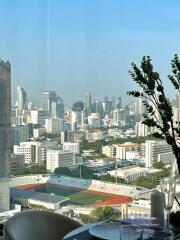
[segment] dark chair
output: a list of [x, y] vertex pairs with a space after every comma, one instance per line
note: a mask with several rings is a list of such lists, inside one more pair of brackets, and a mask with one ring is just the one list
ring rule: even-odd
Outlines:
[[82, 226], [80, 223], [72, 219], [59, 214], [46, 211], [31, 210], [27, 210], [19, 213], [8, 219], [4, 226], [3, 234], [4, 236], [4, 240], [61, 240], [66, 234], [75, 229]]

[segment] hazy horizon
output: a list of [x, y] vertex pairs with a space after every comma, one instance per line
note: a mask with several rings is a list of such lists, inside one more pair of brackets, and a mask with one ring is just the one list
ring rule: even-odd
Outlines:
[[[25, 0], [0, 0], [0, 27], [1, 31], [0, 46], [0, 58], [4, 60], [10, 60], [12, 67], [12, 84], [13, 100], [15, 100], [16, 88], [19, 85], [27, 90], [29, 100], [38, 102], [40, 98], [40, 94], [45, 90], [55, 90], [64, 100], [67, 105], [84, 98], [84, 94], [90, 90], [94, 99], [101, 99], [106, 95], [110, 97], [115, 96], [121, 96], [124, 104], [127, 99], [126, 92], [135, 86], [129, 76], [128, 71], [132, 62], [139, 64], [143, 55], [150, 55], [152, 59], [156, 70], [160, 72], [163, 81], [168, 79], [166, 77], [170, 71], [171, 61], [175, 53], [180, 54], [180, 32], [179, 28], [180, 22], [180, 16], [179, 12], [180, 2], [177, 0], [161, 0], [157, 1], [149, 0], [138, 0], [134, 1], [128, 0], [91, 0], [87, 1], [79, 0]], [[169, 95], [175, 94], [170, 90]], [[170, 85], [165, 83], [168, 89]]]

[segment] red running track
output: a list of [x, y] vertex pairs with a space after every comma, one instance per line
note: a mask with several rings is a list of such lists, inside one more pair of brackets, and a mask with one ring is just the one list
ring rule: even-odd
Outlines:
[[[67, 189], [76, 190], [78, 191], [85, 192], [98, 195], [107, 196], [111, 197], [111, 199], [107, 200], [106, 200], [92, 204], [94, 206], [99, 206], [114, 205], [118, 205], [124, 203], [128, 203], [132, 202], [133, 198], [128, 196], [124, 196], [115, 194], [113, 194], [102, 192], [97, 191], [93, 190], [83, 189], [71, 187], [66, 186], [62, 185], [50, 184], [53, 185], [58, 186]], [[28, 185], [24, 185], [16, 186], [16, 188], [24, 190], [36, 189], [40, 188], [45, 187], [48, 185], [46, 184], [26, 184]]]

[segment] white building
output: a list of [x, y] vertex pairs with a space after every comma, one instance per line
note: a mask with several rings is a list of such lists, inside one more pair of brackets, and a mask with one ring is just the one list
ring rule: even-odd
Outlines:
[[89, 115], [88, 118], [88, 125], [92, 128], [100, 128], [101, 126], [101, 121], [100, 114], [98, 113], [91, 113], [90, 117]]
[[145, 158], [145, 163], [146, 167], [152, 167], [154, 162], [162, 161], [166, 164], [173, 159], [174, 159], [174, 154], [173, 154], [171, 146], [166, 143], [165, 141], [152, 140], [148, 140], [144, 143], [146, 144], [142, 144], [143, 154]]
[[40, 163], [41, 163], [41, 147], [42, 143], [32, 141], [34, 142], [21, 142], [20, 145], [14, 145], [14, 154], [18, 155], [22, 155], [24, 156], [25, 164]]
[[39, 124], [43, 125], [45, 124], [45, 120], [50, 118], [50, 113], [49, 111], [41, 110], [32, 110], [31, 113], [31, 122], [34, 124]]
[[51, 119], [46, 119], [45, 122], [45, 127], [48, 133], [59, 133], [57, 132], [61, 133], [59, 132], [64, 131], [64, 120], [59, 118], [49, 118]]
[[143, 176], [147, 175], [146, 174], [146, 170], [147, 169], [136, 166], [131, 166], [129, 167], [119, 168], [115, 170], [109, 171], [108, 173], [112, 176], [117, 177], [115, 176], [125, 179], [127, 181], [135, 181], [138, 177]]
[[80, 152], [79, 143], [80, 142], [73, 143], [69, 142], [65, 142], [63, 145], [63, 150], [65, 150], [73, 152], [74, 154], [78, 154]]
[[61, 167], [65, 167], [72, 168], [75, 163], [75, 154], [73, 152], [61, 150], [54, 150], [51, 149], [47, 150], [47, 170], [51, 171], [52, 173], [56, 168]]
[[139, 151], [126, 151], [126, 158], [127, 160], [131, 160], [140, 158], [140, 154]]
[[133, 151], [138, 151], [140, 147], [140, 145], [135, 143], [130, 142], [126, 142], [122, 144], [113, 145], [116, 147], [116, 158], [121, 159], [127, 159], [126, 152]]
[[84, 125], [85, 123], [85, 116], [84, 111], [78, 111], [80, 112], [76, 111], [72, 111], [71, 114], [71, 118], [72, 130], [75, 130], [76, 127], [79, 127]]
[[124, 126], [125, 125], [124, 114], [124, 109], [117, 109], [113, 110], [113, 125], [116, 126]]
[[102, 140], [103, 139], [103, 135], [102, 130], [86, 130], [85, 133], [85, 140], [92, 141]]
[[17, 108], [21, 111], [26, 108], [26, 97], [27, 95], [25, 90], [19, 86], [17, 88]]

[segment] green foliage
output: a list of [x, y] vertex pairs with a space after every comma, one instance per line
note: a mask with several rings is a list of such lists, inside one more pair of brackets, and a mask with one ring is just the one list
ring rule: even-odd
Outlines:
[[51, 212], [55, 212], [53, 211], [55, 210], [47, 208], [41, 205], [33, 204], [29, 203], [28, 206], [29, 208], [39, 210], [43, 210]]
[[[129, 71], [130, 75], [140, 88], [140, 91], [129, 91], [128, 95], [138, 98], [142, 98], [146, 110], [146, 114], [143, 115], [144, 119], [142, 123], [149, 127], [153, 127], [157, 130], [153, 135], [154, 137], [159, 138], [165, 139], [168, 144], [171, 145], [174, 154], [175, 154], [177, 161], [179, 171], [180, 169], [180, 148], [176, 141], [176, 135], [180, 137], [180, 124], [178, 121], [174, 127], [173, 116], [173, 112], [171, 104], [168, 98], [166, 97], [162, 81], [161, 81], [159, 73], [155, 72], [153, 69], [153, 65], [151, 64], [151, 60], [149, 56], [143, 56], [139, 69], [136, 64], [132, 63], [132, 70]], [[180, 63], [179, 59], [177, 55], [175, 55], [172, 61], [171, 68], [172, 66], [172, 73], [168, 77], [174, 88], [180, 92]], [[160, 121], [157, 117], [157, 112], [160, 117]]]
[[94, 142], [89, 142], [86, 140], [82, 141], [80, 143], [80, 151], [83, 152], [81, 151], [89, 149], [96, 150], [94, 151], [98, 154], [102, 154], [102, 147], [105, 142], [106, 141], [100, 140], [98, 140]]
[[102, 206], [98, 207], [91, 211], [90, 216], [91, 219], [95, 222], [99, 221], [103, 221], [111, 219], [113, 212], [113, 208], [109, 206], [101, 207]]
[[12, 174], [16, 176], [19, 175], [35, 174], [46, 174], [47, 172], [46, 166], [44, 165], [34, 165], [28, 168], [22, 168], [15, 170], [16, 171]]
[[[108, 172], [108, 174], [100, 176], [99, 175], [99, 180], [104, 181], [110, 182], [114, 182], [115, 183], [116, 182], [116, 178], [113, 176], [111, 176]], [[122, 178], [117, 177], [117, 183], [120, 183], [124, 184], [127, 182]]]
[[136, 179], [135, 184], [137, 186], [144, 187], [145, 188], [152, 189], [156, 187], [157, 186], [156, 182], [152, 181], [150, 181], [150, 179], [144, 176], [140, 176], [140, 177]]
[[60, 133], [50, 133], [44, 132], [46, 133], [43, 133], [39, 136], [41, 137], [45, 137], [47, 139], [48, 138], [52, 139], [53, 138], [60, 138]]
[[153, 168], [159, 169], [163, 169], [164, 167], [164, 163], [160, 161], [159, 162], [155, 162], [153, 165]]
[[[162, 167], [162, 171], [149, 176], [141, 176], [136, 179], [135, 184], [135, 185], [146, 188], [150, 189], [157, 188], [155, 187], [159, 184], [160, 180], [164, 178], [164, 177], [168, 177], [170, 174], [170, 170], [166, 168]], [[163, 166], [161, 165], [163, 164], [159, 164], [159, 167]], [[158, 163], [157, 165], [154, 166], [158, 167]]]
[[54, 174], [57, 175], [64, 175], [74, 177], [80, 177], [80, 167], [81, 167], [81, 177], [87, 179], [97, 179], [97, 176], [95, 175], [95, 171], [90, 168], [87, 167], [82, 165], [83, 166], [79, 166], [78, 167], [74, 169], [64, 168], [57, 168], [54, 170]]
[[64, 175], [71, 176], [71, 170], [69, 168], [63, 167], [59, 167], [55, 169], [54, 172], [55, 175]]
[[79, 214], [80, 221], [84, 224], [86, 225], [92, 222], [89, 215], [83, 214]]

